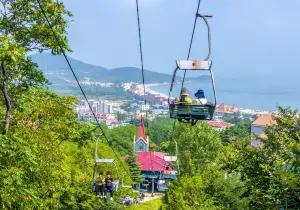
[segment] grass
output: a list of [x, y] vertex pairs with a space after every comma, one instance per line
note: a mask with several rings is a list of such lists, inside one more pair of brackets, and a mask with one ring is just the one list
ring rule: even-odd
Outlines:
[[160, 198], [156, 199], [146, 202], [140, 204], [135, 206], [131, 206], [127, 209], [130, 210], [159, 210], [162, 204], [162, 200], [163, 199]]

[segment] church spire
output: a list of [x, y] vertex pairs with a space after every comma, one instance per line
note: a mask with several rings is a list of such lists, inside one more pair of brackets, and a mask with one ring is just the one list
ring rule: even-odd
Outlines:
[[141, 119], [139, 123], [139, 125], [137, 131], [136, 137], [135, 140], [137, 140], [141, 139], [145, 141], [146, 143], [147, 138], [145, 132], [144, 118], [142, 116]]
[[134, 138], [134, 151], [137, 152], [145, 152], [149, 151], [149, 140], [148, 136], [146, 136], [145, 130], [144, 119], [142, 116], [138, 127], [137, 130], [136, 136]]

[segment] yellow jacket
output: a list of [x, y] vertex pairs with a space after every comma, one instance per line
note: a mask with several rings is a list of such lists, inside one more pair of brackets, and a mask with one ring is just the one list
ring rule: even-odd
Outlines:
[[[188, 104], [192, 104], [192, 99], [190, 97], [186, 96], [184, 99], [184, 102], [182, 103]], [[176, 101], [178, 102], [182, 102], [181, 97]]]
[[192, 104], [192, 99], [190, 97], [186, 97], [185, 99], [185, 103], [188, 104]]

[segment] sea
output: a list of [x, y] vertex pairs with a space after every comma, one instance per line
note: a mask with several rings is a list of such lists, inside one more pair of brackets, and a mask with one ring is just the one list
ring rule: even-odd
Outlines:
[[[298, 88], [298, 83], [288, 82], [275, 82], [263, 80], [263, 78], [258, 78], [253, 80], [249, 79], [245, 80], [228, 79], [216, 78], [215, 83], [217, 104], [225, 103], [224, 104], [240, 106], [240, 108], [269, 111], [276, 111], [278, 106], [289, 107], [296, 109], [300, 109], [300, 88]], [[190, 96], [193, 96], [198, 89], [201, 89], [205, 91], [206, 96], [209, 100], [213, 100], [213, 94], [211, 80], [205, 79], [197, 80], [188, 81], [183, 85], [190, 90]], [[170, 85], [159, 85], [151, 87], [152, 90], [165, 94], [169, 94]], [[181, 84], [174, 84], [174, 88], [172, 94], [173, 97], [178, 97], [181, 89]]]

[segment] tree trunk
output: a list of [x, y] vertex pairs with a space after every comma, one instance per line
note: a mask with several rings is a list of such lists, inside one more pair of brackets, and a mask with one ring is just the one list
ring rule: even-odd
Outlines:
[[7, 89], [7, 73], [4, 64], [4, 62], [3, 61], [1, 65], [2, 75], [2, 83], [0, 86], [1, 91], [3, 94], [5, 104], [6, 108], [6, 111], [4, 123], [3, 122], [4, 126], [2, 133], [5, 134], [3, 135], [8, 134], [7, 133], [9, 129], [10, 123], [12, 119], [12, 102]]

